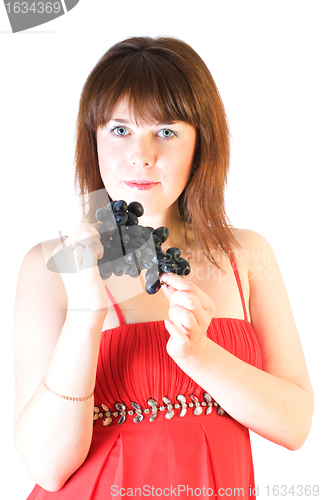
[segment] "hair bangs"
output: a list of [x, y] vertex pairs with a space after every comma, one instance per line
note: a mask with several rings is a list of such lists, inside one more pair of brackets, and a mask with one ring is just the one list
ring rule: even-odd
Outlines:
[[91, 118], [91, 126], [95, 130], [104, 125], [110, 120], [115, 109], [122, 103], [126, 105], [131, 119], [136, 123], [173, 123], [179, 121], [184, 121], [198, 128], [199, 121], [195, 111], [195, 105], [191, 89], [183, 72], [169, 61], [150, 52], [136, 53], [129, 58], [124, 58], [122, 65], [117, 64], [117, 68], [109, 68], [108, 75], [102, 75], [100, 88], [96, 96], [89, 105], [88, 112]]

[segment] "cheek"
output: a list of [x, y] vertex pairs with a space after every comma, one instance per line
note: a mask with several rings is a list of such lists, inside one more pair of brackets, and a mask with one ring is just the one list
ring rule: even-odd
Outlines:
[[103, 179], [110, 177], [112, 171], [114, 167], [113, 163], [113, 158], [115, 157], [112, 153], [110, 149], [102, 145], [97, 144], [98, 162], [101, 175]]
[[186, 139], [185, 147], [183, 151], [184, 162], [186, 166], [186, 170], [188, 170], [188, 178], [192, 169], [196, 146], [196, 132], [197, 131], [193, 130], [190, 135], [189, 139], [187, 141]]
[[103, 146], [99, 140], [98, 136], [97, 139], [97, 147], [98, 163], [100, 168], [101, 174], [104, 167], [106, 155], [104, 151], [104, 147]]
[[176, 175], [178, 182], [187, 184], [186, 183], [190, 177], [191, 172], [193, 164], [194, 153], [194, 149], [192, 148], [188, 145], [182, 155], [181, 151], [179, 156], [178, 154], [177, 163], [177, 167], [175, 170]]
[[106, 137], [106, 132], [99, 130], [97, 132], [97, 148], [98, 162], [100, 170], [101, 175], [107, 176], [109, 172], [113, 167], [113, 158], [115, 158], [115, 155], [109, 142]]
[[99, 156], [98, 154], [98, 163], [101, 177], [104, 183], [106, 184], [106, 180], [108, 179], [108, 175], [109, 169], [107, 165], [106, 159], [102, 156]]

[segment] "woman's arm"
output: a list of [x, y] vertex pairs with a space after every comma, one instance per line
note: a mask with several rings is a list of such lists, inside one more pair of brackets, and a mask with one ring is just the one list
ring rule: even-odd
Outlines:
[[[95, 383], [101, 332], [107, 309], [93, 311], [88, 306], [76, 311], [77, 297], [70, 292], [72, 285], [66, 287], [59, 272], [48, 271], [43, 254], [43, 245], [37, 245], [28, 253], [23, 262], [17, 286], [14, 321], [14, 352], [16, 387], [16, 401], [14, 431], [14, 438], [16, 446], [25, 463], [30, 476], [45, 489], [55, 491], [61, 488], [65, 482], [80, 466], [87, 456], [92, 439], [93, 417], [93, 397], [84, 401], [69, 401], [50, 393], [42, 383], [44, 376], [49, 387], [57, 393], [72, 397], [87, 397], [92, 393]], [[76, 282], [76, 288], [81, 291], [82, 287], [92, 290], [99, 273], [97, 266], [82, 272], [63, 277], [71, 282]], [[50, 253], [60, 241], [47, 242]], [[77, 251], [84, 251], [81, 247], [77, 247]], [[70, 299], [73, 303], [71, 310]]]
[[211, 394], [229, 415], [247, 427], [266, 438], [289, 449], [294, 450], [302, 446], [310, 430], [313, 410], [313, 394], [304, 356], [281, 273], [270, 245], [261, 235], [251, 231], [243, 231], [241, 243], [249, 258], [245, 271], [248, 275], [250, 287], [250, 311], [253, 325], [261, 348], [263, 360], [263, 370], [258, 369], [240, 360], [206, 337], [206, 330], [214, 311], [213, 303], [201, 290], [190, 282], [174, 275], [164, 275], [164, 281], [171, 286], [163, 289], [170, 299], [169, 319], [165, 324], [171, 336], [168, 343], [168, 352], [182, 369], [202, 387]]

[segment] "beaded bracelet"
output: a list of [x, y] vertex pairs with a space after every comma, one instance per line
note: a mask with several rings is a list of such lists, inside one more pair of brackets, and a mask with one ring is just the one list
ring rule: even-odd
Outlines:
[[71, 397], [60, 394], [52, 390], [47, 384], [45, 380], [45, 378], [42, 379], [43, 384], [46, 389], [47, 390], [54, 395], [66, 400], [71, 401], [85, 401], [89, 399], [93, 396], [94, 392], [94, 391], [88, 396], [83, 398], [77, 397]]

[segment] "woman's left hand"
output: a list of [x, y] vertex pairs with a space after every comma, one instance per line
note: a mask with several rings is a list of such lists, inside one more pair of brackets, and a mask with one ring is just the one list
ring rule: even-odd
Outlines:
[[189, 280], [187, 280], [170, 272], [170, 274], [162, 274], [161, 281], [165, 283], [162, 287], [163, 292], [169, 300], [170, 306], [168, 316], [170, 318], [165, 320], [165, 326], [170, 335], [167, 345], [167, 353], [177, 362], [197, 357], [198, 359], [205, 354], [209, 340], [207, 336], [207, 330], [215, 312], [215, 306], [211, 299], [199, 288]]

